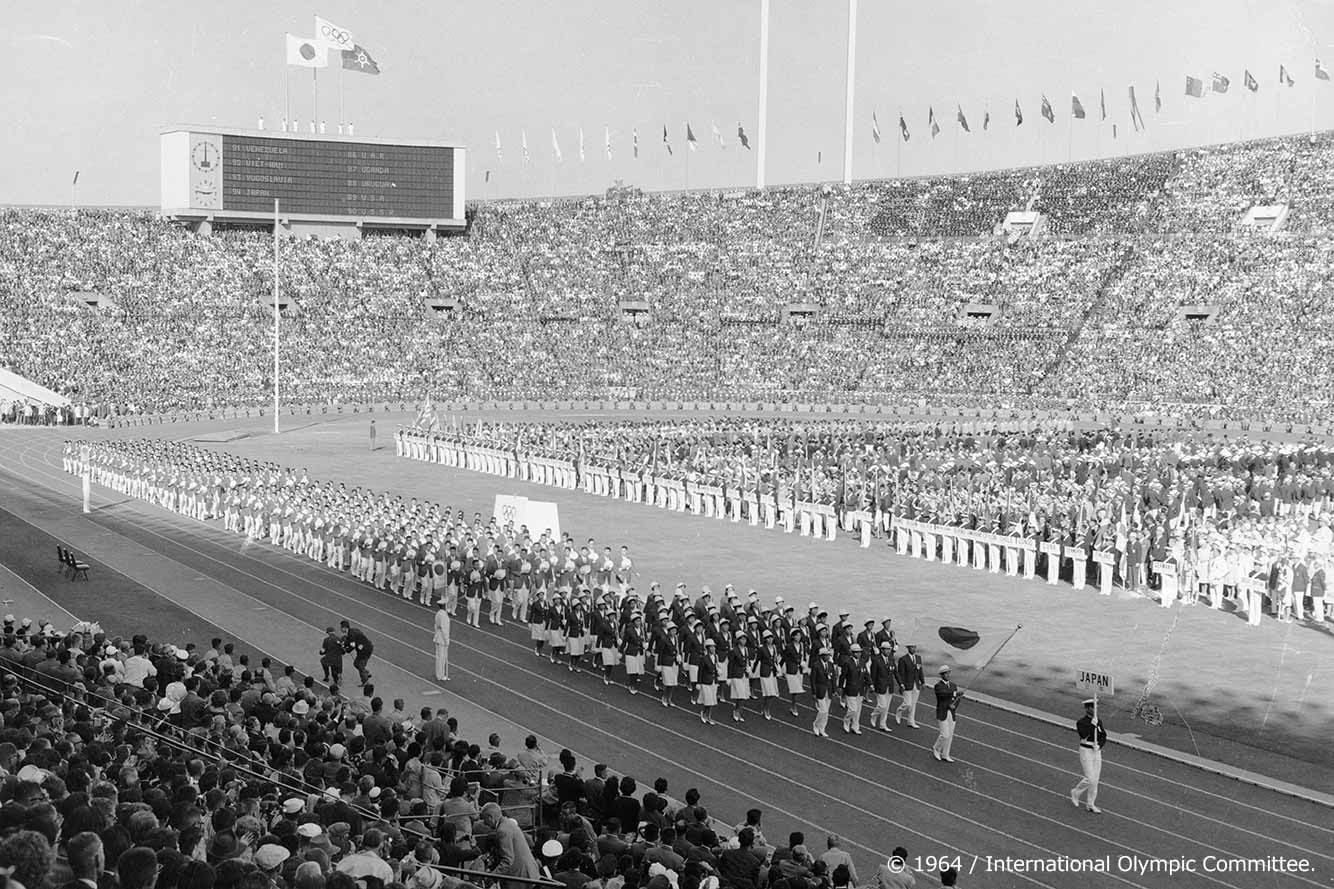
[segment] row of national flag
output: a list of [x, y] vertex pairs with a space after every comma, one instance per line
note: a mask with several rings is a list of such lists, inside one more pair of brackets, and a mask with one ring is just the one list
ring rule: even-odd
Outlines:
[[[1144, 130], [1146, 126], [1138, 104], [1135, 88], [1132, 84], [1127, 91], [1127, 110], [1130, 121], [1136, 132]], [[1187, 75], [1185, 89], [1186, 96], [1202, 98], [1205, 93], [1205, 85], [1202, 78]], [[1072, 120], [1086, 120], [1090, 114], [1077, 94], [1071, 93], [1070, 116]], [[1216, 71], [1212, 76], [1211, 91], [1217, 93], [1228, 93], [1231, 83], [1230, 78]], [[1040, 115], [1051, 124], [1055, 123], [1056, 112], [1046, 94], [1041, 96]], [[939, 135], [941, 127], [932, 105], [928, 107], [927, 128], [932, 139]], [[963, 132], [971, 134], [972, 128], [961, 105], [956, 105], [956, 121]], [[1258, 92], [1262, 85], [1247, 68], [1244, 72], [1243, 86], [1251, 92]], [[1284, 64], [1280, 66], [1277, 84], [1291, 88], [1296, 82]], [[877, 114], [872, 112], [871, 135], [874, 143], [881, 143], [883, 136]], [[1316, 80], [1331, 81], [1330, 73], [1317, 58], [1314, 65], [1314, 76]], [[898, 122], [901, 138], [905, 143], [911, 140], [911, 132], [904, 115], [900, 113]], [[1102, 122], [1108, 119], [1106, 90], [1099, 90], [1099, 117]], [[1025, 120], [1020, 101], [1016, 98], [1013, 109], [1015, 126], [1022, 126]], [[1161, 82], [1157, 82], [1154, 93], [1154, 109], [1157, 114], [1162, 110]], [[993, 119], [989, 108], [983, 113], [982, 130], [989, 130]], [[1113, 138], [1118, 134], [1117, 124], [1113, 123]]]
[[[1203, 78], [1186, 75], [1185, 95], [1196, 98], [1202, 98], [1205, 94], [1205, 86]], [[1231, 84], [1230, 78], [1218, 72], [1213, 72], [1209, 91], [1224, 94], [1228, 92]], [[1286, 67], [1281, 63], [1276, 85], [1292, 88], [1296, 82]], [[1243, 86], [1250, 92], [1258, 92], [1262, 85], [1247, 68], [1244, 72]], [[1314, 62], [1314, 79], [1326, 81], [1331, 81], [1330, 73], [1318, 58]]]
[[[611, 160], [615, 153], [614, 143], [617, 134], [607, 125], [603, 134], [603, 152], [606, 159]], [[556, 162], [563, 162], [565, 157], [557, 130], [553, 127], [549, 135], [552, 155]], [[698, 151], [699, 142], [690, 123], [686, 121], [684, 129], [684, 143], [690, 152]], [[728, 150], [730, 143], [716, 124], [711, 124], [713, 141], [720, 150]], [[751, 150], [750, 141], [742, 123], [738, 122], [736, 129], [736, 145], [745, 150]], [[675, 152], [669, 127], [663, 125], [661, 143], [668, 156], [674, 156]], [[521, 158], [525, 164], [532, 160], [526, 130], [521, 130], [520, 139]], [[577, 143], [578, 158], [581, 163], [586, 160], [586, 144], [584, 128], [577, 129]], [[633, 158], [639, 158], [641, 149], [638, 128], [632, 128], [630, 136], [630, 149]], [[498, 161], [503, 161], [503, 147], [500, 131], [495, 131], [495, 153]]]
[[[1146, 125], [1140, 112], [1134, 85], [1128, 87], [1128, 103], [1130, 119], [1137, 132], [1143, 130]], [[1086, 119], [1088, 115], [1078, 95], [1071, 94], [1071, 118], [1081, 120]], [[1041, 98], [1039, 114], [1050, 123], [1055, 123], [1055, 110], [1045, 93]], [[927, 128], [932, 139], [940, 134], [941, 128], [933, 106], [929, 106]], [[956, 122], [965, 133], [972, 133], [972, 127], [961, 105], [956, 105]], [[900, 112], [898, 124], [901, 137], [904, 142], [911, 141], [911, 131], [904, 115]], [[877, 115], [873, 110], [872, 117], [872, 140], [877, 143], [882, 142], [882, 134]], [[1020, 101], [1016, 98], [1013, 108], [1015, 126], [1023, 126], [1025, 119]], [[1108, 118], [1106, 93], [1104, 89], [1099, 96], [1100, 119], [1105, 122]], [[992, 121], [991, 109], [985, 109], [982, 120], [982, 130], [989, 131]], [[1161, 111], [1162, 106], [1160, 85], [1156, 85], [1154, 100], [1156, 111]], [[1113, 136], [1117, 134], [1117, 126], [1113, 123]]]
[[338, 52], [342, 68], [370, 75], [378, 75], [380, 71], [378, 64], [362, 46], [356, 42], [349, 30], [316, 15], [315, 20], [315, 37], [307, 38], [286, 34], [286, 61], [288, 65], [315, 69], [328, 67], [330, 52]]

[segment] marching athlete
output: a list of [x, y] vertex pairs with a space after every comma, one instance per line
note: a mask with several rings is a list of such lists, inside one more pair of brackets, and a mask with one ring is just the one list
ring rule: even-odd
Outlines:
[[1107, 739], [1106, 729], [1096, 714], [1096, 702], [1093, 698], [1083, 701], [1085, 712], [1075, 725], [1079, 740], [1078, 752], [1083, 778], [1070, 792], [1072, 803], [1076, 808], [1080, 805], [1080, 799], [1083, 795], [1089, 813], [1100, 814], [1101, 810], [1096, 806], [1102, 763], [1102, 751]]

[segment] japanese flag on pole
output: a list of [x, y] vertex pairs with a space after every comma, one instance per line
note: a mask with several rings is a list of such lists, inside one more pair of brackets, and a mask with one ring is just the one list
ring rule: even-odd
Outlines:
[[328, 66], [328, 50], [312, 38], [304, 38], [286, 34], [286, 64], [291, 65], [312, 68], [322, 68]]

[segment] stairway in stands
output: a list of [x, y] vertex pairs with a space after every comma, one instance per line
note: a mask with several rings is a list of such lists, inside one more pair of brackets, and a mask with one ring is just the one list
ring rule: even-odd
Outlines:
[[1052, 377], [1067, 362], [1072, 347], [1090, 322], [1101, 323], [1103, 313], [1111, 287], [1121, 278], [1136, 259], [1136, 252], [1133, 245], [1125, 244], [1120, 254], [1103, 275], [1088, 309], [1081, 317], [1079, 323], [1071, 327], [1064, 342], [1053, 359], [1045, 367], [1041, 376], [1028, 387], [1028, 394], [1033, 394], [1040, 382]]

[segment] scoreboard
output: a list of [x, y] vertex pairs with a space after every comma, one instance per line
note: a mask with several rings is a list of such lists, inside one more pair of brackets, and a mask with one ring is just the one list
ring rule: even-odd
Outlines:
[[161, 134], [162, 186], [162, 212], [175, 215], [210, 216], [222, 219], [270, 218], [277, 198], [282, 216], [333, 221], [358, 219], [372, 224], [463, 225], [465, 149], [452, 145], [244, 131], [192, 128], [167, 130]]

